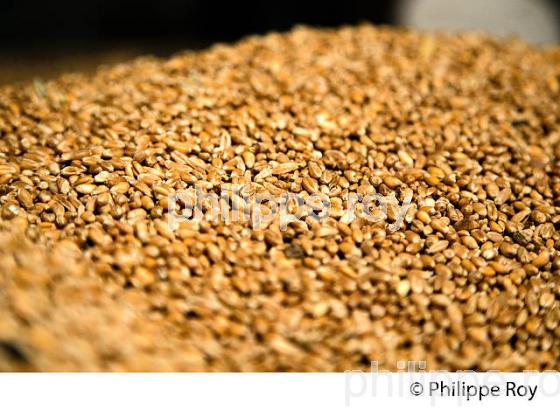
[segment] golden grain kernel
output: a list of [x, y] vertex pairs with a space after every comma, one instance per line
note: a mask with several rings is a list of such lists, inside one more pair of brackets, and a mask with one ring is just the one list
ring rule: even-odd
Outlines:
[[416, 213], [416, 218], [425, 224], [430, 224], [431, 222], [431, 218], [427, 212], [422, 210], [421, 210]]
[[317, 193], [319, 189], [319, 186], [316, 180], [312, 178], [308, 177], [304, 177], [302, 183], [302, 185], [305, 190], [311, 194]]
[[427, 249], [428, 254], [432, 254], [440, 252], [448, 248], [449, 242], [445, 240], [441, 240], [436, 242]]
[[408, 166], [412, 166], [414, 165], [414, 161], [410, 155], [405, 151], [403, 150], [399, 150], [397, 154], [398, 154], [399, 159]]
[[538, 256], [533, 259], [532, 264], [538, 268], [540, 268], [544, 266], [549, 262], [550, 258], [549, 252], [547, 250], [543, 250]]
[[250, 169], [251, 169], [254, 167], [255, 163], [255, 157], [253, 153], [249, 151], [245, 151], [242, 156], [246, 167]]
[[401, 181], [397, 178], [392, 176], [387, 176], [383, 178], [383, 181], [389, 188], [394, 189], [399, 186], [401, 185]]
[[411, 288], [410, 282], [407, 280], [401, 280], [397, 285], [397, 293], [402, 297], [407, 296]]
[[309, 174], [312, 178], [319, 179], [322, 177], [322, 171], [319, 165], [315, 162], [310, 162], [308, 166]]
[[95, 190], [97, 186], [95, 184], [85, 183], [86, 184], [81, 184], [76, 186], [74, 189], [78, 192], [82, 194], [90, 194]]
[[550, 292], [545, 292], [540, 296], [539, 301], [540, 305], [544, 308], [548, 308], [552, 306], [555, 301], [555, 299], [554, 295]]

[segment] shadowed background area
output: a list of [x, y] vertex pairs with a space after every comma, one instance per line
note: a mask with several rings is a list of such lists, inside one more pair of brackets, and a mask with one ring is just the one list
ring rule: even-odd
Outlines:
[[394, 1], [348, 0], [341, 2], [288, 0], [278, 1], [255, 0], [241, 1], [177, 0], [114, 0], [110, 1], [94, 0], [81, 1], [61, 0], [49, 2], [40, 0], [1, 0], [0, 5], [0, 83], [31, 79], [35, 77], [49, 78], [66, 71], [92, 71], [100, 64], [122, 61], [144, 54], [163, 56], [188, 48], [202, 48], [216, 42], [232, 42], [248, 34], [288, 30], [296, 24], [305, 24], [317, 26], [336, 26], [367, 21], [377, 24], [405, 25], [421, 29], [484, 30], [500, 35], [515, 34], [534, 43], [557, 43], [560, 38], [560, 0], [400, 0]]

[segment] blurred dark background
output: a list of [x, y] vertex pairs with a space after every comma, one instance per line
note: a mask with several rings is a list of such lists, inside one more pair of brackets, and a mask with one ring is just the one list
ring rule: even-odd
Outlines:
[[475, 29], [489, 31], [499, 35], [515, 34], [535, 43], [558, 43], [560, 36], [560, 0], [398, 0], [394, 1], [348, 0], [338, 2], [293, 0], [271, 1], [262, 0], [234, 1], [187, 0], [84, 0], [0, 0], [0, 83], [27, 79], [39, 76], [48, 78], [64, 71], [90, 71], [100, 64], [121, 61], [143, 54], [167, 55], [186, 48], [202, 48], [216, 42], [232, 42], [248, 34], [288, 30], [296, 24], [306, 24], [316, 26], [336, 26], [367, 21], [377, 24], [406, 25], [422, 29], [470, 30]]

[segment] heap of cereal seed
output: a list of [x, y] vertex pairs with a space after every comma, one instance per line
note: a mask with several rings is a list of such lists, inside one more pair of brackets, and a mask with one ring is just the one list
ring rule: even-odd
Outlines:
[[117, 371], [137, 371], [205, 370], [203, 356], [179, 335], [179, 329], [169, 323], [152, 320], [153, 312], [148, 295], [140, 291], [122, 292], [119, 286], [105, 282], [81, 260], [83, 256], [77, 246], [69, 241], [60, 241], [48, 252], [37, 245], [30, 244], [20, 233], [12, 234], [0, 232], [0, 354], [0, 371], [28, 371], [45, 370], [90, 371], [94, 370]]
[[[204, 52], [186, 53], [164, 61], [148, 58], [100, 70], [95, 76], [67, 75], [55, 80], [0, 88], [0, 216], [3, 233], [0, 242], [0, 369], [73, 370], [263, 370], [315, 371], [367, 368], [374, 359], [381, 368], [394, 369], [401, 360], [426, 361], [428, 369], [560, 369], [560, 50], [535, 48], [517, 40], [498, 40], [482, 35], [425, 34], [365, 25], [335, 30], [296, 29], [289, 33], [248, 38], [232, 46], [218, 45]], [[203, 220], [183, 222], [175, 232], [167, 224], [169, 194], [202, 185], [210, 191], [229, 183], [248, 185], [256, 192], [326, 193], [331, 199], [331, 215], [321, 222], [306, 217], [281, 231], [274, 222], [260, 231], [244, 221]], [[392, 233], [387, 221], [350, 220], [343, 215], [351, 193], [393, 195], [400, 201], [409, 193], [413, 200], [401, 228]]]

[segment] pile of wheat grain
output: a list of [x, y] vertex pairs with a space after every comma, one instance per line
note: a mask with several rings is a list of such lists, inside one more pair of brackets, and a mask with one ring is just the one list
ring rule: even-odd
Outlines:
[[[395, 369], [401, 360], [426, 361], [429, 369], [558, 369], [560, 361], [560, 167], [560, 50], [535, 48], [516, 40], [500, 40], [482, 35], [430, 34], [365, 26], [332, 30], [296, 29], [291, 32], [248, 38], [232, 46], [218, 45], [204, 52], [186, 53], [164, 61], [149, 58], [102, 69], [94, 76], [66, 75], [58, 80], [0, 87], [0, 216], [4, 234], [0, 251], [0, 367], [45, 370], [344, 370], [368, 367], [375, 359], [381, 368]], [[321, 222], [307, 216], [281, 231], [275, 222], [258, 231], [245, 221], [202, 220], [182, 222], [176, 231], [167, 225], [169, 195], [198, 185], [212, 192], [226, 184], [243, 184], [260, 193], [326, 194], [331, 201], [331, 214]], [[399, 201], [412, 194], [412, 202], [401, 227], [392, 233], [386, 220], [347, 219], [342, 216], [351, 193], [392, 195]]]

